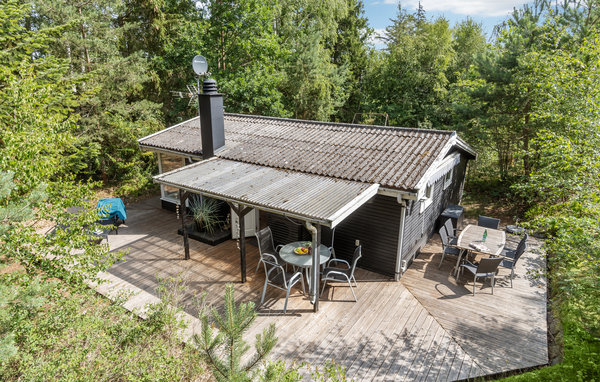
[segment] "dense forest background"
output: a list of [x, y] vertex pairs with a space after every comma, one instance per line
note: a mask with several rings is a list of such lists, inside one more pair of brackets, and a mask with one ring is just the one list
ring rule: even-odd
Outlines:
[[224, 96], [226, 111], [306, 119], [383, 124], [382, 113], [389, 115], [389, 125], [454, 130], [480, 153], [469, 175], [470, 194], [504, 201], [533, 229], [547, 236], [552, 297], [568, 335], [564, 340], [581, 356], [597, 353], [600, 323], [600, 0], [535, 1], [516, 10], [488, 36], [479, 24], [468, 18], [452, 26], [443, 18], [430, 18], [424, 8], [411, 10], [400, 7], [385, 35], [385, 48], [377, 51], [370, 42], [373, 37], [359, 0], [199, 0], [5, 0], [0, 3], [0, 219], [0, 247], [6, 259], [17, 259], [31, 269], [40, 268], [52, 275], [73, 278], [62, 271], [64, 264], [77, 267], [76, 278], [81, 280], [111, 261], [99, 264], [97, 248], [56, 266], [41, 255], [68, 243], [71, 249], [86, 246], [84, 239], [74, 244], [69, 237], [41, 238], [25, 222], [31, 219], [61, 221], [64, 208], [90, 198], [94, 189], [111, 187], [116, 196], [135, 196], [152, 187], [150, 176], [157, 172], [153, 155], [139, 151], [136, 139], [196, 115], [194, 106], [172, 94], [196, 83], [190, 62], [196, 54], [204, 54]]

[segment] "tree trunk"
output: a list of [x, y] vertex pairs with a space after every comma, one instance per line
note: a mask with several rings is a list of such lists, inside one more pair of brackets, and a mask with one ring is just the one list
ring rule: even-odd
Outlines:
[[[88, 48], [86, 44], [86, 36], [85, 27], [83, 23], [83, 21], [80, 25], [81, 37], [82, 35], [84, 54], [85, 66], [82, 71], [89, 72], [90, 72], [91, 68], [91, 64], [90, 59], [89, 52]], [[78, 8], [78, 12], [81, 17], [82, 15], [82, 10], [80, 5]]]
[[523, 165], [525, 176], [529, 177], [531, 170], [531, 163], [529, 153], [528, 154], [529, 149], [530, 133], [531, 135], [530, 128], [530, 117], [531, 105], [528, 99], [524, 110], [525, 114], [524, 121], [525, 123], [523, 129], [523, 149], [524, 153], [523, 158]]

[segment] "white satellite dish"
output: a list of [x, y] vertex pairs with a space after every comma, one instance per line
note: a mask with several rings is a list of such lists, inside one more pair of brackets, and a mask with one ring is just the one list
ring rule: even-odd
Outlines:
[[196, 55], [193, 59], [193, 69], [197, 75], [202, 76], [200, 75], [204, 75], [207, 73], [208, 65], [206, 59], [201, 55]]

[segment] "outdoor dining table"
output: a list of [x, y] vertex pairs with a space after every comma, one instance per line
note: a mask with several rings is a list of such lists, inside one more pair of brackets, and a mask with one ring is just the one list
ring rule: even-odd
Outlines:
[[[307, 280], [310, 286], [310, 274], [309, 270], [312, 266], [312, 255], [310, 254], [299, 255], [294, 253], [294, 249], [300, 247], [306, 247], [309, 242], [303, 241], [297, 241], [285, 245], [280, 249], [279, 254], [282, 260], [296, 267], [304, 268]], [[331, 256], [329, 249], [324, 245], [320, 243], [319, 250], [319, 265], [323, 264], [328, 261]]]
[[[455, 245], [460, 250], [455, 269], [455, 277], [458, 277], [459, 266], [463, 255], [469, 251], [492, 256], [500, 256], [506, 242], [504, 231], [495, 229], [488, 228], [476, 225], [467, 225], [460, 234]], [[487, 236], [485, 241], [483, 241], [483, 236], [486, 229], [487, 231]]]

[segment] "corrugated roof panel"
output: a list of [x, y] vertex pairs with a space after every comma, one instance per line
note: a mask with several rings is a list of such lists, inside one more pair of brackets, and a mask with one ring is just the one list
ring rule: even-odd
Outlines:
[[215, 158], [210, 160], [204, 161], [154, 177], [156, 182], [169, 185], [229, 201], [255, 207], [283, 212], [284, 214], [334, 227], [338, 222], [334, 217], [339, 216], [345, 211], [356, 209], [377, 192], [378, 185], [332, 178], [251, 164], [230, 160]]
[[[232, 114], [225, 114], [225, 148], [217, 153], [217, 157], [249, 163], [357, 181], [378, 183], [387, 188], [413, 190], [454, 133], [447, 131], [328, 123]], [[201, 143], [198, 119], [196, 118], [140, 140], [142, 146], [166, 149], [199, 156], [201, 152]]]

